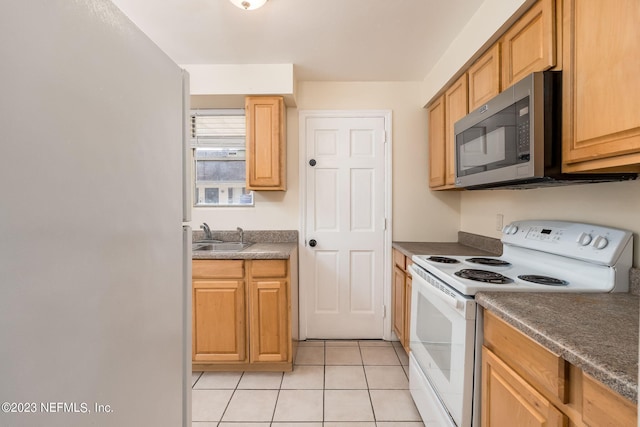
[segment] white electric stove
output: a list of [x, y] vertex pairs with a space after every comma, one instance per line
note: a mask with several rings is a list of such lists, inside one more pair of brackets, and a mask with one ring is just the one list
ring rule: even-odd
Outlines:
[[633, 234], [628, 231], [596, 225], [570, 222], [538, 220], [513, 222], [502, 230], [503, 255], [499, 256], [483, 257], [435, 255], [414, 255], [409, 270], [413, 278], [410, 335], [410, 390], [426, 427], [466, 427], [479, 426], [479, 353], [482, 338], [481, 324], [474, 297], [477, 292], [485, 291], [522, 292], [627, 292], [629, 287], [629, 273], [633, 257]]
[[632, 264], [632, 233], [624, 230], [588, 224], [556, 221], [517, 221], [504, 227], [502, 240], [504, 247], [502, 257], [442, 256], [417, 255], [412, 258], [413, 262], [442, 280], [461, 294], [471, 296], [480, 291], [566, 292], [627, 292], [629, 284], [629, 269]]

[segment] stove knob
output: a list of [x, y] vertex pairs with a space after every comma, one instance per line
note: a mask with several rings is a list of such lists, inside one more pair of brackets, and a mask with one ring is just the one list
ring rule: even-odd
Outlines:
[[598, 236], [594, 239], [593, 244], [593, 246], [597, 249], [604, 249], [608, 244], [608, 239], [602, 236]]
[[576, 240], [578, 244], [582, 246], [586, 246], [592, 241], [592, 237], [590, 234], [583, 232], [578, 236], [577, 240]]
[[505, 234], [515, 234], [518, 230], [518, 226], [513, 224], [509, 224], [505, 226], [502, 231]]

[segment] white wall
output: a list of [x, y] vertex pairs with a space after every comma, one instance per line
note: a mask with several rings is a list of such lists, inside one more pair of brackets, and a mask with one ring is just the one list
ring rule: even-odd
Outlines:
[[505, 223], [515, 220], [528, 219], [552, 219], [577, 221], [608, 225], [633, 231], [635, 235], [634, 266], [640, 266], [639, 240], [640, 226], [640, 180], [628, 182], [590, 184], [528, 190], [481, 190], [464, 192], [461, 196], [461, 230], [473, 233], [500, 238], [500, 234], [495, 228], [497, 214], [503, 214]]

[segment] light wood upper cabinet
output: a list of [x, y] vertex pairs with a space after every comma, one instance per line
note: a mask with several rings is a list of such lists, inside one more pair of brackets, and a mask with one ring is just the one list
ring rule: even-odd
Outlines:
[[467, 74], [465, 73], [447, 89], [445, 93], [428, 107], [429, 121], [429, 154], [430, 174], [429, 184], [432, 189], [442, 190], [455, 188], [455, 138], [454, 123], [468, 113], [468, 87]]
[[251, 96], [245, 98], [246, 122], [246, 170], [247, 188], [251, 190], [286, 190], [286, 129], [285, 125], [286, 113], [283, 97], [277, 96]]
[[445, 93], [445, 168], [446, 176], [445, 185], [450, 186], [455, 186], [455, 134], [454, 123], [468, 114], [468, 87], [467, 74], [465, 73], [454, 83], [449, 87]]
[[636, 0], [621, 0], [614, 2], [602, 0], [564, 0], [563, 23], [563, 168], [564, 172], [589, 171], [638, 171], [640, 162], [640, 2]]
[[432, 188], [443, 186], [446, 181], [445, 148], [446, 144], [445, 117], [445, 96], [443, 95], [428, 106], [428, 130], [429, 164], [429, 186]]
[[507, 88], [532, 72], [550, 69], [556, 65], [556, 37], [555, 0], [540, 0], [531, 7], [504, 35], [501, 39], [502, 87]]
[[468, 69], [469, 101], [469, 111], [472, 111], [501, 92], [501, 79], [500, 44], [496, 43]]

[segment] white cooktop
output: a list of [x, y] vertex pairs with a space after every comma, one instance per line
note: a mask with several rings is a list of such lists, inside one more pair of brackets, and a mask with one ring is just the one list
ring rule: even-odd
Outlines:
[[[539, 221], [520, 221], [511, 223], [504, 228], [502, 240], [504, 247], [503, 256], [487, 258], [509, 262], [510, 266], [481, 265], [468, 262], [471, 256], [439, 255], [436, 256], [454, 259], [458, 263], [446, 264], [429, 261], [430, 255], [414, 255], [412, 259], [415, 264], [464, 295], [472, 296], [481, 291], [563, 292], [627, 292], [629, 284], [629, 271], [632, 261], [632, 232], [590, 224], [541, 220]], [[465, 269], [475, 269], [498, 273], [508, 278], [509, 283], [487, 283], [460, 277], [455, 273]], [[556, 286], [532, 283], [517, 277], [524, 275], [534, 275], [552, 277], [566, 283]], [[415, 267], [415, 272], [424, 276], [425, 272]]]

